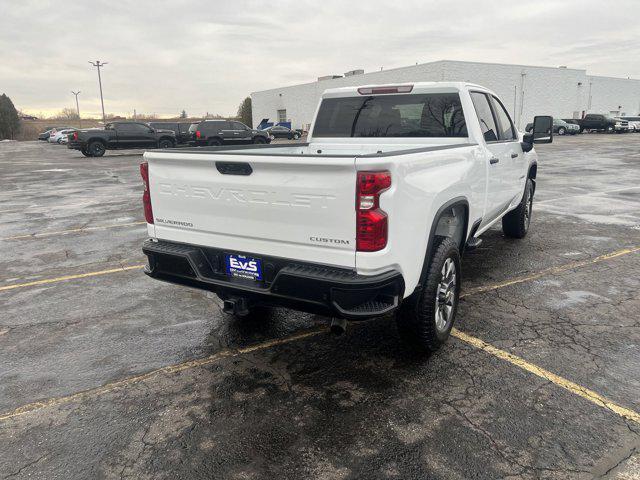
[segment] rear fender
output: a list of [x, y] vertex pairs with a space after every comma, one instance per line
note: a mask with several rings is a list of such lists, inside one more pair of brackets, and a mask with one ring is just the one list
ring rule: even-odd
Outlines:
[[459, 234], [456, 239], [459, 244], [459, 251], [462, 252], [467, 238], [469, 219], [469, 203], [466, 197], [460, 196], [446, 202], [439, 207], [431, 223], [427, 241], [427, 247], [422, 262], [422, 268], [420, 278], [414, 292], [420, 291], [425, 282], [428, 271], [430, 261], [437, 236], [452, 236], [446, 234], [446, 226], [443, 226], [440, 222], [452, 209], [464, 212], [462, 220], [462, 227]]

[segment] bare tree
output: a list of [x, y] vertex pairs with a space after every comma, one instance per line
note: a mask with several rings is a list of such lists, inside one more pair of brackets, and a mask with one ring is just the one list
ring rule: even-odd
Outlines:
[[75, 120], [80, 119], [76, 110], [72, 108], [64, 108], [57, 114], [57, 118], [68, 120]]

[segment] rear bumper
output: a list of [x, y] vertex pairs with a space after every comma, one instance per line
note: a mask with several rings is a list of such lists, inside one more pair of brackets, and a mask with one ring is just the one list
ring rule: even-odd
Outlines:
[[229, 253], [244, 253], [170, 242], [149, 240], [143, 243], [143, 250], [149, 261], [144, 273], [155, 279], [215, 292], [224, 300], [242, 298], [250, 305], [271, 305], [354, 320], [368, 318], [387, 314], [398, 308], [404, 292], [404, 281], [400, 273], [392, 271], [372, 276], [359, 275], [353, 270], [299, 262], [293, 260], [249, 254], [262, 260], [263, 280], [259, 281], [233, 278], [225, 273], [225, 255]]
[[81, 143], [80, 142], [68, 141], [67, 146], [67, 148], [71, 149], [80, 150], [85, 146]]

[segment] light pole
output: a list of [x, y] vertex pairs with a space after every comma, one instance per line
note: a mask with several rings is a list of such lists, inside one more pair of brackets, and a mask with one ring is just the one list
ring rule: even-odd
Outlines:
[[80, 109], [79, 111], [78, 95], [82, 92], [80, 91], [76, 92], [72, 91], [71, 92], [75, 97], [76, 104], [78, 117], [79, 124], [79, 128], [82, 128], [81, 122]]
[[106, 123], [103, 98], [101, 81], [100, 68], [107, 64], [108, 64], [108, 62], [104, 62], [102, 63], [98, 60], [97, 59], [95, 63], [90, 61], [88, 62], [97, 68], [98, 74], [99, 83], [100, 91], [101, 104], [102, 108], [103, 123]]

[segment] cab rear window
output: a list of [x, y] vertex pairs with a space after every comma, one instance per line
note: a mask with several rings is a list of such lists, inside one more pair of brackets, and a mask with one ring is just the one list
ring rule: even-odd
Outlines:
[[430, 94], [410, 94], [332, 98], [323, 99], [315, 123], [313, 133], [313, 137], [467, 137], [468, 135], [459, 95], [458, 93], [434, 93]]

